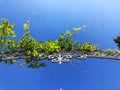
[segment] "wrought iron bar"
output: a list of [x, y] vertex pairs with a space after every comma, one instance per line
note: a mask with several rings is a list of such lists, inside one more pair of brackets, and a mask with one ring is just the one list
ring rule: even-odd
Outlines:
[[43, 60], [46, 59], [50, 59], [51, 62], [56, 63], [63, 64], [61, 63], [66, 63], [70, 62], [70, 59], [75, 58], [75, 59], [84, 60], [88, 58], [96, 58], [107, 59], [116, 60], [120, 60], [120, 53], [116, 52], [117, 51], [113, 52], [105, 51], [101, 50], [90, 52], [77, 51], [76, 49], [76, 51], [74, 50], [75, 51], [65, 52], [55, 53], [50, 55], [45, 53], [44, 54], [43, 52], [41, 57], [33, 57], [25, 55], [21, 52], [13, 52], [12, 54], [10, 53], [9, 52], [0, 54], [0, 59], [1, 61], [10, 60], [16, 59], [16, 60], [20, 59], [24, 59], [31, 58], [32, 61], [32, 59], [36, 60], [35, 59], [37, 60], [39, 59]]

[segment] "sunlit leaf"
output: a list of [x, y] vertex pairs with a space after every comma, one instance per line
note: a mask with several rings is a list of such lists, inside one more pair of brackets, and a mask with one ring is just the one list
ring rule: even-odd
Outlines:
[[29, 30], [29, 25], [30, 27], [29, 23], [25, 23], [23, 26], [24, 30]]
[[82, 28], [81, 27], [77, 28], [75, 27], [72, 29], [76, 32], [80, 30], [82, 30]]

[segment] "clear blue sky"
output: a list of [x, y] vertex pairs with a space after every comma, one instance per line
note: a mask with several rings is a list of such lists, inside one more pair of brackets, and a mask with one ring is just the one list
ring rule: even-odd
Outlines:
[[[82, 43], [85, 42], [90, 41], [94, 43], [98, 43], [100, 48], [104, 49], [109, 48], [113, 49], [117, 48], [115, 44], [112, 39], [120, 33], [120, 0], [0, 0], [0, 18], [7, 18], [10, 22], [16, 25], [15, 31], [17, 35], [17, 39], [20, 39], [24, 32], [22, 25], [28, 17], [30, 20], [30, 27], [32, 36], [38, 40], [44, 41], [49, 39], [53, 40], [57, 39], [60, 33], [64, 32], [69, 29], [70, 31], [74, 27], [78, 27], [82, 25], [86, 25], [90, 27], [87, 30], [79, 32], [77, 37], [75, 39]], [[64, 64], [58, 65], [60, 64], [53, 64], [46, 60], [45, 62], [49, 65], [45, 68], [33, 69], [29, 69], [25, 66], [21, 68], [17, 65], [13, 65], [7, 66], [1, 62], [0, 67], [0, 90], [60, 90], [61, 87], [64, 90], [120, 90], [120, 61], [109, 60], [101, 59], [88, 59], [84, 61], [80, 61], [73, 59], [73, 63]]]

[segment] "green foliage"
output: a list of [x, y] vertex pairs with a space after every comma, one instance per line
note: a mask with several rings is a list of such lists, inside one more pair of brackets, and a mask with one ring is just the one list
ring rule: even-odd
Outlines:
[[16, 60], [6, 60], [8, 61], [4, 61], [6, 65], [9, 65], [17, 63], [16, 62]]
[[9, 20], [3, 19], [2, 19], [2, 24], [0, 26], [0, 36], [1, 38], [5, 38], [9, 36], [15, 37], [15, 34], [13, 30], [12, 30], [14, 27], [14, 25], [9, 23], [11, 22], [7, 21]]
[[30, 23], [29, 25], [29, 20], [26, 20], [28, 21], [24, 24], [23, 25], [23, 29], [25, 30], [29, 30]]
[[44, 63], [41, 63], [40, 60], [32, 60], [29, 58], [25, 59], [22, 63], [19, 63], [19, 66], [22, 67], [22, 66], [27, 64], [28, 68], [34, 68], [32, 69], [37, 68], [48, 66]]
[[[65, 49], [63, 50], [67, 51], [71, 51], [73, 48], [74, 50], [78, 48], [78, 41], [73, 42], [73, 37], [75, 37], [78, 31], [82, 30], [85, 28], [83, 27], [75, 28], [74, 26], [73, 31], [74, 32], [72, 32], [68, 30], [67, 29], [66, 33], [62, 33], [59, 37], [59, 42], [61, 50]], [[84, 47], [84, 46], [83, 45], [83, 47]]]
[[98, 50], [97, 46], [93, 44], [90, 42], [82, 44], [80, 44], [78, 46], [78, 50], [89, 52], [91, 52], [97, 50]]
[[62, 33], [59, 37], [59, 43], [61, 50], [64, 49], [67, 51], [70, 51], [72, 48], [72, 33], [68, 30], [67, 29], [66, 33]]
[[13, 50], [15, 48], [16, 42], [14, 39], [15, 35], [16, 37], [14, 30], [13, 31], [14, 25], [9, 22], [8, 20], [4, 19], [2, 19], [2, 22], [0, 26], [0, 53], [2, 53], [8, 50], [9, 51]]
[[72, 50], [78, 50], [78, 45], [79, 45], [78, 41], [75, 41], [72, 45]]
[[51, 54], [52, 53], [56, 53], [60, 51], [59, 41], [57, 40], [52, 41], [48, 40], [50, 41], [46, 41], [44, 45], [44, 49], [46, 53]]
[[119, 48], [120, 48], [120, 36], [117, 36], [117, 37], [113, 39], [115, 43], [116, 43]]
[[[26, 31], [19, 41], [15, 40], [15, 35], [16, 37], [14, 30], [13, 31], [14, 25], [9, 22], [8, 20], [4, 19], [3, 19], [1, 24], [0, 27], [0, 53], [7, 53], [5, 52], [12, 54], [12, 53], [17, 51], [18, 52], [22, 55], [26, 57], [23, 62], [19, 62], [20, 67], [24, 66], [22, 65], [26, 65], [30, 68], [34, 68], [45, 67], [46, 65], [46, 64], [41, 62], [41, 58], [43, 57], [43, 53], [49, 54], [58, 53], [62, 50], [66, 50], [64, 51], [68, 52], [72, 50], [77, 50], [86, 51], [88, 52], [93, 51], [99, 49], [96, 46], [91, 43], [89, 43], [79, 44], [78, 41], [73, 42], [73, 37], [75, 37], [78, 31], [82, 30], [83, 28], [81, 27], [77, 28], [73, 28], [73, 32], [72, 32], [68, 30], [60, 35], [58, 40], [52, 40], [54, 41], [49, 40], [45, 42], [38, 41], [31, 36], [29, 28], [30, 24], [29, 25], [29, 20], [24, 24], [23, 25], [23, 29], [26, 30]], [[7, 60], [5, 61], [4, 61], [7, 65], [17, 63], [16, 60]]]
[[27, 66], [29, 67], [27, 68], [36, 68], [48, 66], [44, 63], [40, 63], [40, 60], [35, 60]]
[[26, 56], [40, 57], [43, 55], [39, 52], [39, 51], [43, 49], [41, 41], [40, 43], [30, 35], [30, 31], [28, 31], [22, 36], [21, 40], [18, 41], [18, 46], [17, 44], [18, 51], [23, 51]]

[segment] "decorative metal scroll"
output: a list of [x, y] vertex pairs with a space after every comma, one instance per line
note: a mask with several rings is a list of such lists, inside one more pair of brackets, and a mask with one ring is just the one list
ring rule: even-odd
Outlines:
[[71, 57], [72, 58], [74, 58], [78, 59], [83, 60], [87, 58], [87, 54], [74, 53], [74, 55], [72, 51], [72, 53], [68, 53], [64, 54], [66, 53], [62, 54], [61, 53], [54, 55], [49, 55], [48, 58], [51, 59], [51, 62], [56, 63], [63, 64], [61, 63], [66, 63], [70, 62]]
[[49, 55], [48, 58], [51, 59], [51, 62], [56, 63], [62, 64], [63, 63], [61, 62], [66, 63], [70, 61], [70, 58], [72, 58], [72, 55], [65, 55], [59, 54], [57, 55]]

